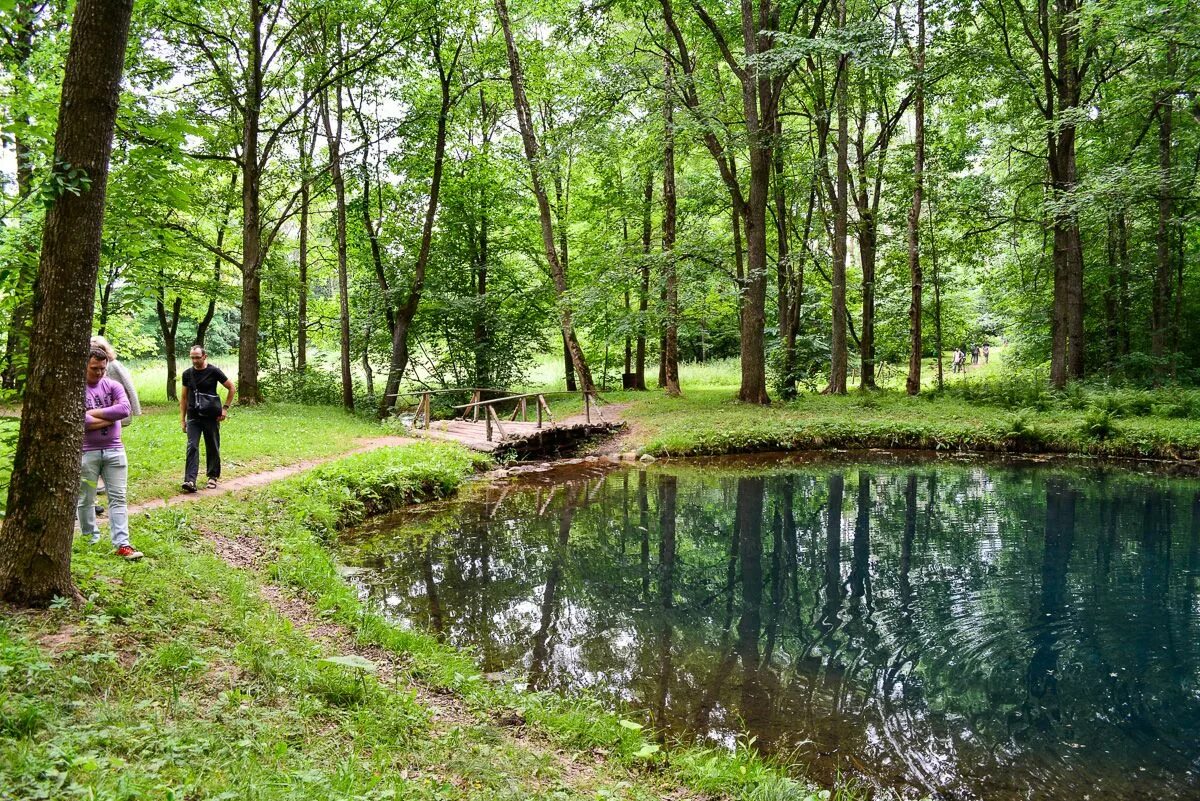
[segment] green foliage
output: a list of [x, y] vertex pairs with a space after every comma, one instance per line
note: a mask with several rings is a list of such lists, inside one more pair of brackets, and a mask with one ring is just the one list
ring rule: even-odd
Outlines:
[[1116, 422], [1116, 417], [1110, 409], [1102, 406], [1094, 406], [1088, 409], [1082, 421], [1081, 428], [1085, 435], [1102, 441], [1110, 439], [1119, 433], [1119, 427]]

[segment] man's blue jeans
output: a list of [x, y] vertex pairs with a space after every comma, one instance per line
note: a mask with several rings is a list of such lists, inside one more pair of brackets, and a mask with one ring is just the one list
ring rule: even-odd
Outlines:
[[93, 543], [99, 541], [100, 533], [96, 520], [95, 500], [98, 478], [103, 477], [109, 502], [108, 511], [110, 522], [112, 543], [115, 549], [130, 543], [127, 504], [128, 465], [125, 450], [120, 447], [84, 452], [81, 463], [81, 482], [77, 510], [79, 524], [83, 535], [89, 537]]

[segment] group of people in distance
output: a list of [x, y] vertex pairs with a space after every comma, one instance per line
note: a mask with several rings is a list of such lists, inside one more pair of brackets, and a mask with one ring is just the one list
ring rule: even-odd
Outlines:
[[[84, 431], [81, 462], [81, 481], [76, 515], [82, 533], [95, 545], [101, 536], [96, 517], [104, 511], [96, 505], [96, 497], [102, 483], [107, 498], [111, 540], [116, 555], [128, 560], [138, 560], [144, 555], [131, 544], [127, 509], [128, 462], [121, 436], [122, 427], [131, 423], [132, 417], [141, 414], [140, 403], [129, 372], [117, 359], [114, 349], [102, 336], [91, 338], [86, 367]], [[191, 366], [181, 374], [180, 411], [181, 429], [187, 436], [183, 490], [195, 493], [199, 464], [199, 442], [203, 436], [208, 488], [216, 488], [221, 473], [219, 425], [227, 418], [235, 391], [234, 385], [219, 367], [208, 364], [206, 350], [197, 344], [190, 351]], [[217, 395], [219, 385], [227, 389], [224, 404]]]
[[952, 359], [952, 373], [966, 372], [967, 367], [967, 358], [969, 353], [971, 365], [979, 365], [981, 356], [985, 365], [989, 362], [990, 350], [988, 343], [981, 344], [974, 344], [969, 347], [965, 346], [955, 348]]

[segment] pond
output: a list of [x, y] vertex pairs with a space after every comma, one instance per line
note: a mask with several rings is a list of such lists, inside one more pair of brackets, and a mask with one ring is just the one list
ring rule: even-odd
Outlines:
[[364, 595], [393, 618], [476, 651], [484, 669], [540, 689], [587, 693], [640, 713], [665, 736], [733, 746], [752, 737], [754, 746], [825, 784], [850, 774], [905, 797], [968, 799], [1200, 798], [1200, 481], [1115, 469], [883, 457], [873, 460], [769, 458], [621, 469], [577, 468], [479, 487], [463, 499], [376, 521], [354, 536], [343, 555]]

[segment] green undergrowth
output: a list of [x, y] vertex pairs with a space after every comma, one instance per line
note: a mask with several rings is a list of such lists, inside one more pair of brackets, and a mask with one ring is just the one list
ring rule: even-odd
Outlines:
[[[7, 612], [0, 620], [0, 799], [398, 799], [652, 799], [682, 784], [698, 792], [745, 799], [824, 798], [743, 747], [734, 753], [686, 747], [661, 748], [650, 731], [588, 699], [525, 692], [485, 680], [473, 658], [426, 635], [392, 625], [360, 603], [356, 592], [339, 576], [329, 547], [339, 528], [396, 505], [446, 496], [481, 465], [480, 458], [454, 445], [424, 443], [350, 457], [250, 493], [162, 509], [135, 521], [133, 535], [147, 558], [132, 564], [111, 557], [108, 548], [75, 543], [74, 574], [88, 604], [80, 608], [63, 603], [43, 612]], [[313, 602], [320, 618], [351, 632], [359, 644], [380, 647], [397, 654], [400, 674], [388, 680], [354, 654], [338, 653], [310, 638], [264, 600], [267, 579]], [[233, 568], [215, 552], [205, 529], [232, 539], [254, 537], [262, 549], [266, 575]], [[471, 713], [467, 721], [440, 721], [407, 689], [408, 679], [460, 698]], [[517, 717], [554, 744], [545, 748], [506, 731], [502, 722]]]
[[661, 456], [712, 455], [783, 450], [816, 450], [832, 448], [891, 448], [1012, 453], [1044, 453], [1182, 460], [1200, 459], [1200, 414], [1192, 415], [1190, 395], [1182, 392], [1100, 391], [1076, 389], [1043, 405], [1019, 406], [1015, 396], [1006, 403], [996, 398], [1011, 388], [990, 394], [928, 393], [913, 398], [897, 391], [855, 392], [843, 397], [806, 394], [793, 401], [761, 407], [738, 403], [729, 389], [686, 388], [684, 398], [668, 398], [659, 393], [621, 393], [608, 396], [611, 402], [626, 404], [621, 415], [633, 426], [633, 444], [643, 452]]

